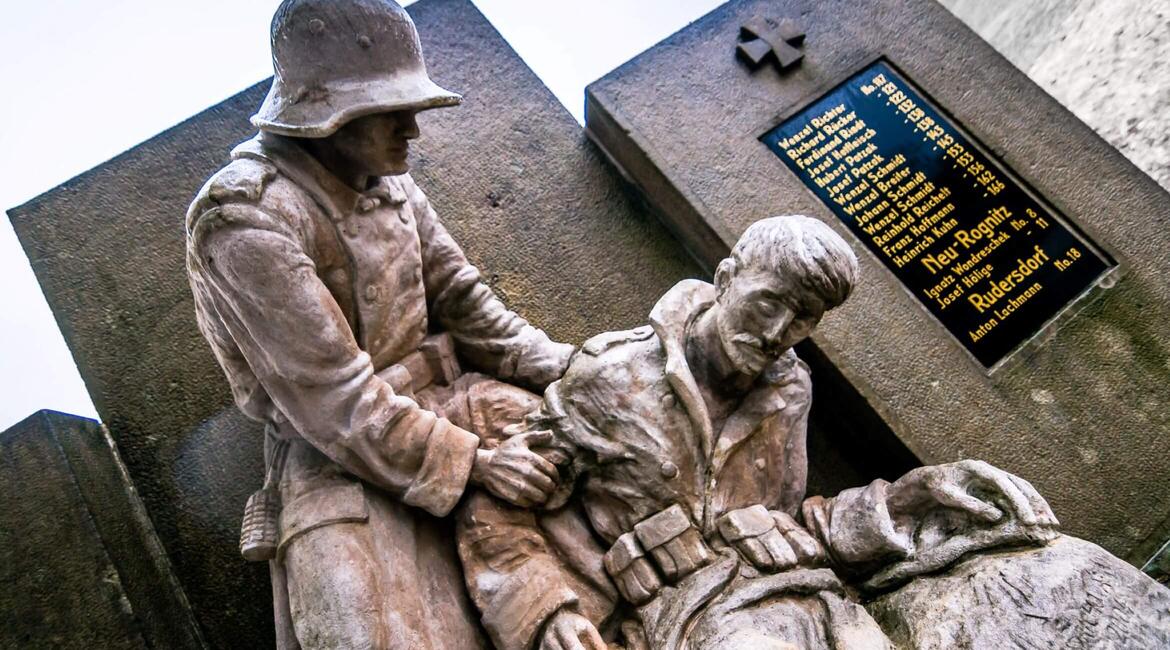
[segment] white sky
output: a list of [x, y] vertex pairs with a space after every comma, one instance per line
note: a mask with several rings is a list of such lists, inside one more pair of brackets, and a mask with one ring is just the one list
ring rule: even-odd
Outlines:
[[[0, 23], [0, 152], [0, 211], [14, 207], [270, 75], [267, 29], [278, 0], [0, 0], [5, 20]], [[720, 4], [721, 0], [473, 0], [482, 11], [568, 109], [582, 122], [584, 86]], [[43, 407], [97, 418], [72, 359], [6, 216], [0, 224], [0, 431]]]

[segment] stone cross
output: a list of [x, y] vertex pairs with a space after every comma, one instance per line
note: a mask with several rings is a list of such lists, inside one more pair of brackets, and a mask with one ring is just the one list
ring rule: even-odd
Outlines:
[[769, 57], [773, 58], [781, 71], [788, 69], [802, 59], [804, 54], [795, 48], [804, 42], [805, 32], [793, 20], [787, 19], [778, 22], [773, 19], [756, 16], [740, 27], [742, 41], [737, 45], [737, 53], [754, 69], [759, 68]]

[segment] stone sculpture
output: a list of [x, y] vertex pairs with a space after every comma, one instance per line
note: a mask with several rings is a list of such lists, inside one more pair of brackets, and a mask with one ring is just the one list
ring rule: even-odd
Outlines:
[[[408, 141], [418, 136], [416, 112], [460, 103], [460, 96], [437, 86], [427, 77], [414, 24], [401, 7], [389, 0], [285, 0], [272, 21], [274, 85], [253, 121], [261, 133], [233, 150], [233, 161], [207, 181], [187, 212], [187, 265], [200, 327], [225, 372], [240, 410], [266, 425], [267, 477], [247, 506], [240, 548], [249, 559], [270, 561], [280, 648], [475, 648], [483, 643], [463, 586], [450, 528], [441, 521], [472, 483], [520, 506], [541, 503], [554, 486], [555, 468], [526, 446], [546, 434], [511, 439], [490, 449], [481, 448], [479, 436], [518, 421], [539, 399], [515, 384], [539, 390], [561, 375], [573, 347], [555, 342], [502, 305], [441, 224], [426, 197], [406, 172]], [[461, 372], [459, 359], [486, 373]]]
[[[1030, 483], [983, 463], [968, 461], [914, 470], [900, 479], [805, 500], [805, 439], [811, 391], [809, 371], [791, 349], [847, 298], [856, 280], [856, 261], [848, 246], [821, 222], [801, 216], [766, 220], [750, 227], [711, 283], [685, 280], [660, 300], [647, 327], [596, 336], [576, 354], [507, 309], [480, 279], [407, 172], [406, 155], [419, 111], [460, 103], [427, 76], [413, 22], [392, 0], [284, 0], [272, 23], [274, 85], [253, 122], [260, 129], [200, 191], [187, 214], [187, 264], [200, 327], [223, 369], [240, 410], [266, 425], [266, 477], [246, 507], [240, 549], [247, 559], [270, 562], [280, 648], [473, 648], [486, 646], [477, 617], [499, 649], [736, 648], [1154, 647], [1170, 643], [1168, 592], [1093, 545], [1059, 536], [1055, 516]], [[459, 506], [455, 532], [441, 519]]]
[[1092, 544], [1059, 536], [1050, 507], [1028, 482], [978, 460], [915, 469], [893, 483], [880, 480], [829, 498], [805, 497], [805, 437], [811, 392], [810, 374], [791, 347], [811, 333], [825, 312], [844, 302], [857, 278], [856, 260], [845, 242], [818, 220], [800, 216], [768, 219], [752, 224], [716, 273], [713, 285], [695, 280], [682, 281], [656, 304], [647, 327], [596, 336], [573, 358], [564, 377], [549, 387], [538, 411], [509, 433], [552, 432], [553, 442], [544, 453], [559, 466], [562, 482], [545, 515], [513, 508], [480, 493], [469, 499], [459, 514], [460, 551], [472, 595], [497, 648], [602, 649], [608, 639], [631, 649], [1100, 647], [1153, 648], [1170, 644], [1170, 592]]

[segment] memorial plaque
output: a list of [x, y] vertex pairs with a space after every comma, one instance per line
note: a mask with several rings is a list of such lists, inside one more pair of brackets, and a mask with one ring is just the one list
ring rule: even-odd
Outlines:
[[763, 135], [760, 139], [835, 213], [983, 366], [990, 369], [1037, 332], [1063, 308], [1091, 288], [1115, 262], [1038, 197], [959, 126], [948, 119], [911, 82], [885, 61], [879, 59]]

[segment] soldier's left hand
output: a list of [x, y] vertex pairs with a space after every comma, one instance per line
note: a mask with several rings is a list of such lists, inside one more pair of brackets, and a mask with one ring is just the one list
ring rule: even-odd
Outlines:
[[524, 380], [539, 392], [543, 392], [548, 385], [562, 377], [568, 366], [569, 359], [576, 349], [573, 345], [549, 341], [540, 351], [540, 353], [525, 355], [520, 358], [515, 375]]
[[995, 524], [1007, 517], [1025, 526], [1056, 527], [1058, 522], [1049, 505], [1029, 482], [982, 461], [966, 460], [954, 463], [917, 468], [909, 472], [887, 488], [886, 504], [894, 523], [919, 518], [934, 508], [942, 507], [965, 512], [975, 519], [990, 524]]

